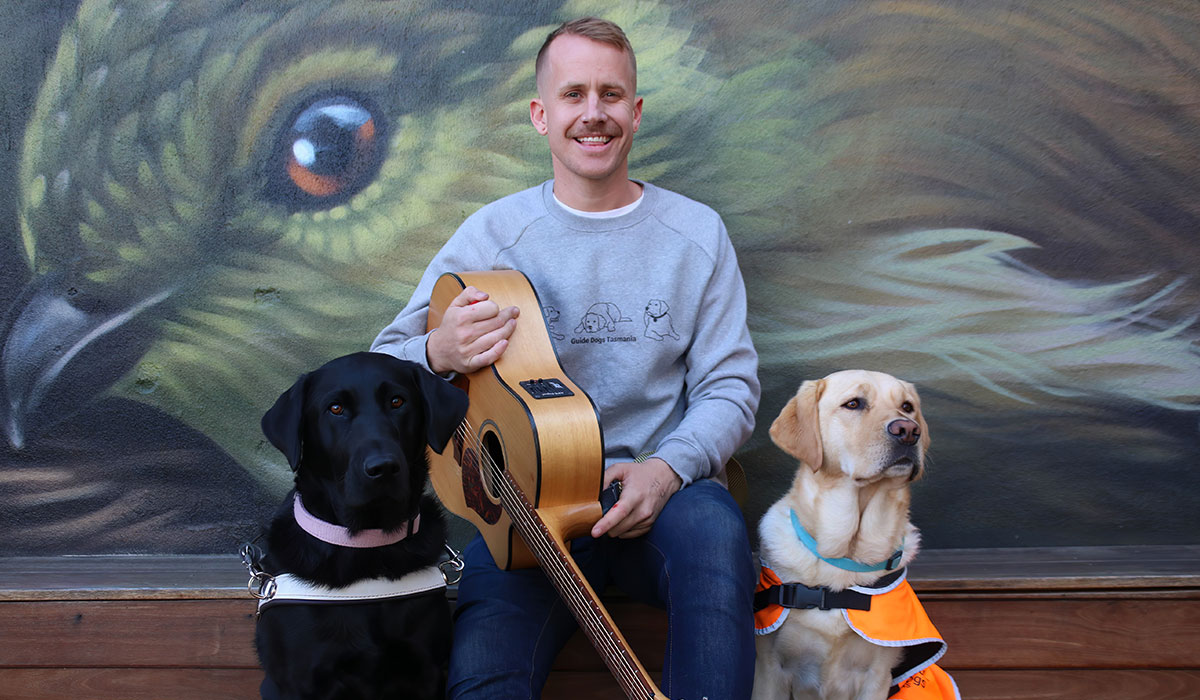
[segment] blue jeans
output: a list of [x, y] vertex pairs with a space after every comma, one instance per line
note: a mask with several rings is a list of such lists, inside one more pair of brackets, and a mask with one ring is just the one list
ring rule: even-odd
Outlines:
[[[754, 671], [753, 596], [756, 575], [743, 515], [725, 487], [703, 479], [672, 495], [648, 534], [632, 539], [582, 537], [572, 542], [572, 555], [595, 590], [601, 591], [611, 582], [633, 598], [667, 610], [669, 626], [660, 689], [674, 700], [740, 700], [750, 697]], [[448, 696], [457, 699], [515, 700], [539, 698], [554, 658], [577, 627], [574, 618], [540, 569], [505, 571], [497, 568], [483, 540], [478, 536], [464, 549], [465, 570], [458, 591]]]

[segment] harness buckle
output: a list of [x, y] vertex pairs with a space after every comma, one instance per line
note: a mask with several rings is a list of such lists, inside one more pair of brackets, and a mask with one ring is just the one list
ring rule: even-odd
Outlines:
[[822, 610], [828, 610], [826, 595], [828, 591], [824, 588], [812, 588], [798, 584], [792, 583], [778, 586], [778, 596], [779, 604], [786, 608], [807, 609], [818, 608]]

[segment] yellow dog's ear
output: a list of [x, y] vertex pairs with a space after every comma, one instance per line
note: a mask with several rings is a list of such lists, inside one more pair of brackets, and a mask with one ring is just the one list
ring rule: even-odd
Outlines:
[[772, 424], [769, 433], [774, 443], [784, 451], [808, 465], [814, 471], [819, 470], [823, 462], [823, 449], [820, 433], [818, 410], [818, 403], [825, 387], [825, 381], [821, 379], [804, 381], [798, 392], [787, 404]]

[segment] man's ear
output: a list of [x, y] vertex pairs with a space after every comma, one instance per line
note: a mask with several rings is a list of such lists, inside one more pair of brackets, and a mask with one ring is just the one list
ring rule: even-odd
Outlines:
[[530, 118], [533, 125], [539, 134], [544, 136], [548, 134], [548, 126], [546, 123], [544, 106], [540, 97], [530, 101]]
[[823, 447], [820, 434], [818, 403], [825, 387], [825, 380], [805, 380], [796, 394], [787, 404], [772, 424], [769, 433], [774, 443], [790, 455], [805, 463], [814, 471], [819, 470], [823, 462]]
[[264, 415], [261, 421], [261, 427], [264, 434], [271, 443], [285, 455], [293, 471], [299, 467], [303, 451], [302, 428], [302, 415], [308, 374], [300, 376], [294, 384], [278, 398], [273, 406]]

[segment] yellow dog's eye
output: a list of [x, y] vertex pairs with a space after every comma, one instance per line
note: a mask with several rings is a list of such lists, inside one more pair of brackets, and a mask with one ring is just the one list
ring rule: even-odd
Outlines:
[[914, 408], [913, 403], [906, 401], [902, 403], [901, 407], [903, 411], [909, 413], [913, 412]]
[[843, 404], [843, 407], [852, 410], [858, 410], [863, 407], [863, 402], [860, 398], [855, 398], [850, 400]]
[[344, 408], [341, 404], [337, 403], [332, 403], [328, 408], [329, 412], [335, 415], [342, 415], [344, 412]]
[[392, 408], [400, 408], [404, 403], [404, 399], [399, 396], [395, 396], [391, 398], [390, 404]]

